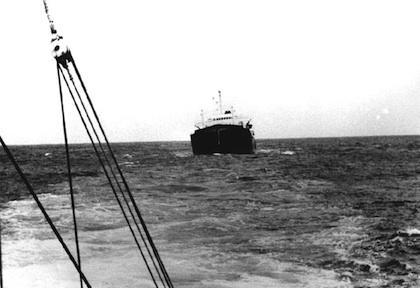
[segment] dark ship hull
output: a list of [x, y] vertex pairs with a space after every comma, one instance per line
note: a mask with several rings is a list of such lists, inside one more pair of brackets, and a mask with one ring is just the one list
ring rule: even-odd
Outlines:
[[250, 154], [255, 153], [256, 148], [256, 144], [253, 133], [250, 129], [237, 125], [219, 124], [208, 127], [197, 129], [191, 136], [191, 143], [193, 152], [195, 155], [202, 154], [206, 154], [221, 153], [225, 154], [229, 153], [234, 154]]

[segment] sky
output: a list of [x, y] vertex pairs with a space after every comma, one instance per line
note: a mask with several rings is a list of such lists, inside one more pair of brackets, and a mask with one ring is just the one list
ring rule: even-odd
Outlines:
[[[49, 0], [50, 13], [58, 30], [70, 48], [111, 141], [149, 141], [188, 140], [196, 121], [200, 121], [200, 109], [211, 111], [215, 106], [212, 100], [221, 89], [225, 106], [233, 106], [238, 113], [252, 118], [256, 138], [327, 137], [420, 134], [420, 1], [354, 0], [296, 0], [292, 1], [272, 0], [177, 0], [132, 1], [80, 0]], [[41, 0], [15, 0], [0, 2], [0, 134], [8, 144], [30, 144], [63, 143], [63, 138], [55, 61], [51, 54], [50, 31]], [[70, 142], [89, 142], [72, 106], [66, 104]]]

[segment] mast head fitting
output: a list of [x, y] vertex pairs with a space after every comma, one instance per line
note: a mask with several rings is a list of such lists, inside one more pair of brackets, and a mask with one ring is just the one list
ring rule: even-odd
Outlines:
[[69, 50], [67, 45], [65, 43], [62, 36], [55, 34], [51, 41], [52, 46], [53, 48], [52, 53], [55, 58], [57, 58], [65, 54]]
[[52, 47], [52, 54], [55, 59], [61, 64], [65, 67], [67, 66], [67, 62], [70, 62], [71, 58], [70, 57], [70, 51], [68, 47], [63, 39], [63, 37], [58, 35], [59, 34], [53, 34], [53, 37], [51, 41]]

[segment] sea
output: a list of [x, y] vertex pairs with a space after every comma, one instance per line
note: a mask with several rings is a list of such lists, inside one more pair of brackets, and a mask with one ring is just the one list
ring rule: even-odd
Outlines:
[[[420, 136], [415, 136], [287, 139], [257, 139], [257, 152], [252, 155], [193, 155], [189, 142], [113, 143], [113, 148], [142, 214], [175, 287], [184, 288], [253, 288], [282, 287], [287, 288], [360, 287], [420, 287]], [[74, 178], [76, 212], [78, 221], [82, 268], [93, 287], [154, 287], [91, 146], [84, 144], [70, 145]], [[0, 148], [0, 206], [3, 276], [4, 288], [21, 288], [80, 287], [78, 274], [49, 227], [40, 211], [3, 151]], [[61, 144], [33, 146], [10, 146], [11, 150], [70, 249], [75, 254], [74, 235], [64, 148]]]

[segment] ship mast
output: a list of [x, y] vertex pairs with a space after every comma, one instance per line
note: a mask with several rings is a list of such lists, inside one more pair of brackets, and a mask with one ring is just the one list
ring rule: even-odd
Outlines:
[[223, 114], [222, 107], [221, 93], [220, 89], [218, 92], [219, 96], [219, 106], [220, 114]]
[[201, 122], [204, 127], [204, 112], [202, 108], [200, 115], [201, 117]]

